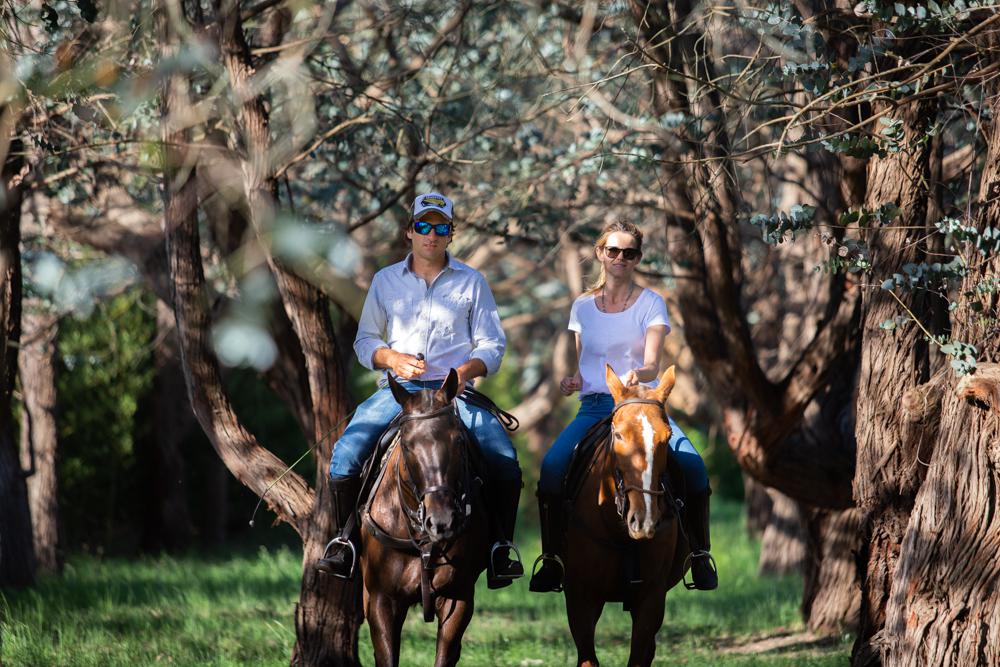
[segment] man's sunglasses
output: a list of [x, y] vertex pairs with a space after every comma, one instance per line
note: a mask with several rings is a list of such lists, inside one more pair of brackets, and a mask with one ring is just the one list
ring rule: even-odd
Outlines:
[[641, 250], [634, 248], [620, 248], [613, 246], [605, 246], [604, 250], [608, 257], [612, 259], [616, 259], [621, 254], [626, 261], [633, 261], [637, 259], [642, 255]]
[[432, 223], [424, 221], [414, 221], [413, 227], [417, 234], [422, 235], [428, 235], [433, 228], [437, 236], [450, 236], [452, 232], [452, 223]]

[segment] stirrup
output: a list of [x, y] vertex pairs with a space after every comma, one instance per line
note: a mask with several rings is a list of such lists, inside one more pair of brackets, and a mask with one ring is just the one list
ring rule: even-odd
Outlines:
[[521, 574], [497, 574], [494, 570], [494, 557], [496, 552], [501, 549], [505, 548], [512, 549], [517, 558], [510, 561], [521, 564], [521, 556], [517, 547], [511, 542], [504, 540], [498, 540], [491, 548], [489, 556], [489, 562], [490, 576], [496, 580], [512, 580], [517, 579], [523, 576], [523, 570]]
[[699, 590], [695, 583], [692, 574], [692, 581], [688, 582], [687, 577], [687, 573], [693, 564], [693, 558], [707, 557], [709, 566], [714, 574], [718, 577], [718, 570], [714, 558], [708, 550], [698, 550], [691, 553], [686, 557], [684, 567], [685, 573], [682, 582], [684, 586], [687, 590]]
[[331, 540], [325, 547], [321, 560], [326, 560], [332, 546], [336, 544], [345, 545], [350, 549], [351, 554], [350, 569], [346, 576], [333, 571], [328, 572], [321, 570], [323, 572], [342, 579], [349, 580], [353, 578], [357, 561], [357, 553], [356, 548], [352, 542], [348, 539], [338, 535]]
[[563, 583], [565, 576], [565, 566], [563, 561], [557, 554], [547, 554], [543, 553], [536, 558], [532, 567], [531, 578], [533, 581], [539, 570], [539, 563], [543, 568], [545, 563], [550, 562], [556, 563], [560, 569], [561, 573], [558, 584], [548, 592], [554, 592], [558, 593], [563, 591]]

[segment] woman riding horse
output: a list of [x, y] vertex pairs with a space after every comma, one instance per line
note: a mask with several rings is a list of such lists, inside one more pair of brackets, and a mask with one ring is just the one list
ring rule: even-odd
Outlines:
[[[529, 587], [532, 592], [557, 592], [562, 590], [564, 569], [561, 557], [565, 532], [563, 484], [576, 445], [590, 428], [613, 413], [614, 401], [606, 380], [606, 364], [624, 373], [619, 378], [626, 389], [642, 384], [655, 387], [664, 339], [670, 328], [666, 304], [657, 293], [636, 285], [632, 277], [642, 254], [642, 233], [634, 224], [617, 222], [606, 226], [595, 244], [595, 254], [600, 266], [600, 275], [596, 284], [572, 304], [568, 328], [576, 334], [578, 370], [574, 376], [563, 378], [560, 387], [565, 396], [579, 390], [581, 406], [576, 417], [563, 431], [548, 451], [543, 461], [537, 493], [541, 522], [543, 554], [538, 558], [542, 565], [532, 576]], [[709, 551], [709, 483], [703, 460], [679, 427], [670, 419], [670, 448], [684, 472], [687, 490], [685, 523], [691, 548], [691, 570], [694, 586], [702, 591], [717, 588], [717, 575]]]
[[681, 518], [683, 475], [669, 446], [671, 431], [665, 405], [674, 384], [674, 366], [669, 367], [654, 390], [640, 384], [626, 388], [612, 368], [606, 367], [606, 381], [615, 403], [610, 421], [610, 437], [602, 437], [584, 458], [581, 478], [572, 491], [572, 518], [566, 538], [564, 589], [569, 626], [577, 651], [578, 667], [598, 666], [594, 631], [606, 602], [621, 601], [633, 620], [627, 666], [648, 667], [654, 661], [657, 633], [662, 625], [667, 592], [683, 578], [689, 549]]

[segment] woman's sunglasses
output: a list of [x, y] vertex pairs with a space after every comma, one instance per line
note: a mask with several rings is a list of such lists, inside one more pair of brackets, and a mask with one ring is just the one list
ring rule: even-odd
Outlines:
[[613, 246], [604, 246], [604, 250], [608, 257], [612, 259], [616, 259], [621, 254], [626, 261], [633, 261], [637, 259], [641, 256], [641, 250], [634, 248], [620, 248]]
[[413, 226], [414, 230], [420, 235], [428, 235], [433, 228], [437, 236], [450, 236], [452, 232], [452, 227], [451, 223], [432, 223], [424, 221], [414, 221]]

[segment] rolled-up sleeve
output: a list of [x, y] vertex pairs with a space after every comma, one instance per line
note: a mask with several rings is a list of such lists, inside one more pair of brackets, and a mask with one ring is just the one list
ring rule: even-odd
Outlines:
[[386, 340], [387, 332], [387, 316], [380, 293], [381, 280], [379, 274], [376, 274], [365, 300], [358, 326], [358, 330], [354, 345], [354, 350], [361, 365], [370, 370], [375, 370], [372, 357], [375, 351], [389, 346]]
[[479, 359], [485, 364], [488, 375], [493, 375], [498, 371], [505, 351], [506, 338], [502, 328], [494, 297], [485, 279], [479, 276], [475, 283], [473, 305], [470, 315], [470, 325], [473, 348], [469, 357]]

